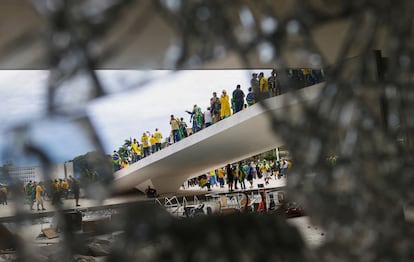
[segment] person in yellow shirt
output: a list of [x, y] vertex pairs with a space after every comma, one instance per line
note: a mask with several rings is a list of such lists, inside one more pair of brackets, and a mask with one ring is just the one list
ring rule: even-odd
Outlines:
[[259, 75], [260, 89], [260, 93], [263, 99], [269, 98], [270, 96], [269, 90], [269, 86], [268, 81], [266, 77], [264, 77], [264, 73], [262, 72], [261, 71]]
[[212, 187], [214, 187], [216, 184], [217, 179], [216, 178], [216, 172], [215, 170], [211, 170], [209, 173], [209, 180]]
[[64, 179], [61, 183], [62, 194], [66, 200], [67, 198], [68, 200], [68, 195], [69, 185], [66, 179]]
[[229, 100], [229, 96], [227, 94], [226, 90], [223, 90], [220, 99], [219, 98], [221, 105], [221, 109], [220, 113], [221, 115], [221, 119], [223, 119], [230, 116], [231, 114], [231, 108]]
[[150, 155], [150, 149], [149, 136], [148, 134], [144, 132], [141, 138], [141, 140], [143, 148], [144, 153], [144, 157], [146, 157]]
[[179, 119], [174, 117], [174, 115], [171, 115], [170, 118], [171, 131], [173, 140], [173, 143], [175, 143], [179, 141], [180, 140], [179, 127], [180, 122]]
[[37, 210], [40, 211], [39, 205], [40, 206], [42, 207], [42, 210], [47, 210], [44, 207], [43, 201], [43, 197], [42, 194], [44, 191], [43, 183], [41, 182], [40, 181], [36, 187], [36, 196], [37, 206]]
[[122, 161], [121, 165], [121, 169], [125, 168], [129, 166], [129, 163], [127, 159], [126, 159]]
[[137, 140], [134, 137], [132, 144], [131, 142], [132, 154], [132, 161], [135, 162], [141, 159], [141, 148]]
[[149, 139], [151, 148], [151, 153], [155, 153], [156, 151], [156, 139], [154, 135], [155, 134], [152, 134]]
[[224, 173], [222, 168], [220, 168], [216, 170], [217, 176], [218, 176], [218, 180], [220, 185], [220, 188], [223, 188], [224, 186]]
[[156, 151], [158, 151], [162, 149], [162, 138], [163, 138], [162, 134], [158, 129], [157, 127], [155, 130], [154, 136], [156, 140]]
[[303, 74], [306, 86], [315, 84], [315, 82], [312, 76], [311, 69], [305, 68], [306, 69], [302, 69], [302, 74]]

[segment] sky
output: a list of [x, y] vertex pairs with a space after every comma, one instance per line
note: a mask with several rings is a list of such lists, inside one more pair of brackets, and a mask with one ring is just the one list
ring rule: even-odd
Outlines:
[[[125, 139], [134, 138], [140, 139], [143, 132], [148, 131], [153, 133], [157, 127], [162, 133], [164, 137], [168, 136], [170, 131], [169, 119], [171, 114], [185, 119], [188, 125], [190, 116], [184, 110], [192, 110], [194, 103], [201, 107], [204, 112], [209, 105], [209, 101], [214, 91], [220, 94], [224, 88], [230, 94], [239, 83], [243, 91], [247, 94], [251, 73], [259, 70], [189, 70], [176, 72], [161, 70], [144, 71], [128, 70], [100, 70], [97, 74], [103, 85], [105, 91], [110, 95], [90, 101], [86, 107], [86, 111], [91, 120], [104, 147], [105, 152], [109, 154], [123, 144]], [[10, 137], [7, 131], [20, 123], [29, 122], [34, 123], [33, 134], [38, 142], [50, 147], [60, 155], [58, 161], [67, 161], [90, 150], [88, 143], [79, 143], [86, 140], [73, 126], [45, 120], [47, 91], [48, 71], [25, 70], [13, 71], [2, 70], [0, 74], [0, 95], [1, 99], [0, 108], [0, 143], [2, 159], [5, 159], [4, 149]], [[61, 141], [59, 147], [49, 144], [44, 141]], [[260, 70], [264, 72], [266, 76], [270, 75], [270, 70]], [[81, 82], [76, 85], [86, 84]]]

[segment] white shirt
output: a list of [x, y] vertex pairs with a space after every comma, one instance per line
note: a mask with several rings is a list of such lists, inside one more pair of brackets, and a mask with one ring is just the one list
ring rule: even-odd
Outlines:
[[207, 109], [204, 113], [204, 117], [205, 123], [212, 123], [212, 119], [213, 121], [211, 114], [212, 113], [208, 110]]

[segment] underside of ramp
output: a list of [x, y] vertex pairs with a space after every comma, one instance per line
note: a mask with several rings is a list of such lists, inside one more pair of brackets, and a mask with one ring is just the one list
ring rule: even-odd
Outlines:
[[227, 164], [237, 162], [252, 156], [284, 145], [282, 139], [277, 135], [277, 131], [271, 125], [268, 114], [282, 115], [292, 118], [300, 117], [300, 113], [303, 109], [303, 105], [316, 102], [324, 83], [316, 85], [293, 92], [267, 99], [264, 106], [256, 104], [236, 114], [190, 136], [115, 173], [114, 190], [119, 193], [135, 187], [142, 191], [150, 184], [162, 193], [176, 192], [187, 179], [197, 176]]

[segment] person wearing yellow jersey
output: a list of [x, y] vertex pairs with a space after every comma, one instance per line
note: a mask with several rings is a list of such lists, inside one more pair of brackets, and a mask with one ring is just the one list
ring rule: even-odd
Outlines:
[[155, 134], [152, 134], [149, 139], [151, 148], [151, 153], [155, 153], [156, 151], [156, 139], [154, 135]]
[[211, 186], [214, 187], [216, 184], [216, 179], [217, 181], [216, 177], [216, 173], [215, 170], [211, 170], [209, 173], [210, 181]]
[[175, 118], [173, 114], [172, 116], [171, 114], [170, 119], [171, 130], [173, 138], [173, 143], [175, 143], [179, 141], [180, 140], [179, 127], [180, 122], [179, 119]]
[[224, 186], [224, 173], [222, 168], [220, 168], [216, 170], [217, 176], [218, 176], [218, 180], [220, 185], [220, 188], [223, 188]]
[[269, 86], [268, 81], [266, 77], [264, 77], [264, 73], [262, 72], [260, 72], [259, 77], [260, 89], [260, 93], [263, 99], [269, 98], [270, 97], [269, 90]]
[[68, 200], [68, 195], [69, 185], [66, 179], [64, 179], [61, 183], [62, 194], [66, 200], [67, 198]]
[[131, 142], [132, 154], [132, 161], [135, 162], [141, 159], [141, 149], [139, 144], [135, 138], [134, 137], [132, 144]]
[[312, 76], [311, 69], [305, 68], [306, 69], [302, 69], [302, 74], [303, 74], [306, 86], [315, 84], [315, 82]]
[[155, 130], [154, 136], [156, 140], [156, 151], [158, 151], [162, 149], [161, 144], [162, 146], [162, 138], [163, 138], [162, 134], [158, 129], [157, 127]]
[[146, 157], [150, 155], [150, 149], [149, 136], [148, 134], [144, 132], [141, 138], [142, 146], [143, 144], [144, 157]]
[[260, 166], [260, 170], [263, 178], [264, 178], [264, 181], [266, 185], [269, 184], [270, 174], [269, 172], [270, 168], [270, 167], [266, 160], [263, 160], [263, 162]]
[[44, 191], [43, 183], [41, 182], [39, 182], [35, 189], [36, 191], [37, 210], [40, 211], [40, 205], [42, 208], [42, 210], [47, 210], [44, 207], [43, 201], [43, 197], [42, 194]]

